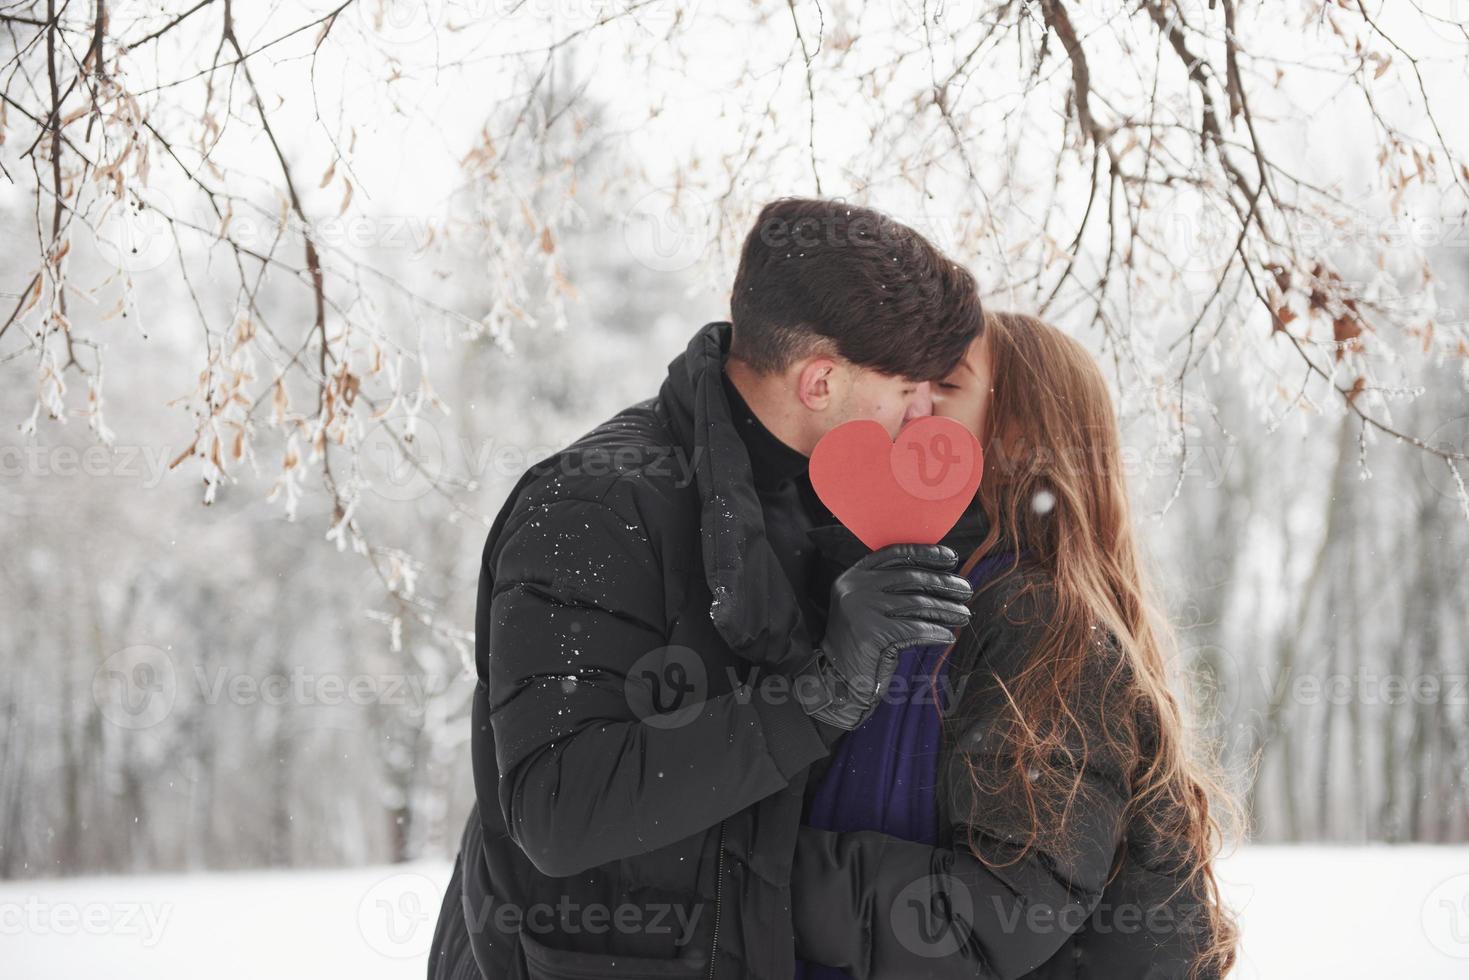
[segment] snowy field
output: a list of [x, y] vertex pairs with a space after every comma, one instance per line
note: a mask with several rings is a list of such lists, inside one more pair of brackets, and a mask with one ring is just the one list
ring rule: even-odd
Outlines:
[[[218, 874], [0, 883], [0, 976], [22, 980], [101, 978], [119, 980], [167, 980], [196, 977], [283, 978], [351, 977], [355, 980], [421, 979], [448, 866], [435, 863], [344, 871]], [[1233, 903], [1242, 913], [1246, 941], [1238, 980], [1312, 977], [1431, 980], [1469, 977], [1469, 848], [1314, 848], [1252, 847], [1226, 860], [1223, 870]]]

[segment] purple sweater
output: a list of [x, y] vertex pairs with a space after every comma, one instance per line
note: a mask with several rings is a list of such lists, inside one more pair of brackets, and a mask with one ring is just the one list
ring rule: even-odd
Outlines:
[[[941, 666], [936, 681], [929, 678], [945, 647], [937, 645], [904, 649], [895, 668], [894, 683], [867, 721], [841, 739], [812, 799], [807, 825], [835, 832], [878, 831], [900, 839], [937, 845], [939, 834], [937, 795], [942, 732], [935, 701], [946, 692], [947, 660]], [[852, 980], [843, 969], [796, 960], [795, 980]], [[1012, 560], [1010, 555], [992, 555], [978, 561], [967, 577], [975, 587]], [[952, 706], [944, 699], [945, 711]]]

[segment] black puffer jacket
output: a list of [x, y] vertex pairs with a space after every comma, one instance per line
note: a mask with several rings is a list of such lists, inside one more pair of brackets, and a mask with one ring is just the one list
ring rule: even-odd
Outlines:
[[1169, 871], [1169, 848], [1149, 836], [1142, 821], [1129, 814], [1130, 776], [1121, 758], [1107, 749], [1102, 736], [1125, 708], [1119, 685], [1126, 676], [1113, 647], [1099, 646], [1084, 673], [1081, 702], [1072, 705], [1083, 734], [1070, 740], [1071, 759], [1087, 758], [1078, 770], [1059, 757], [1054, 763], [1066, 778], [1079, 771], [1081, 786], [1065, 841], [1043, 832], [1037, 847], [1023, 848], [1031, 823], [1024, 797], [1003, 783], [1011, 759], [997, 734], [1007, 708], [1005, 691], [1029, 665], [1048, 621], [1053, 597], [1046, 574], [1024, 565], [1001, 575], [972, 601], [973, 619], [950, 655], [949, 689], [956, 699], [943, 728], [938, 775], [940, 829], [937, 847], [865, 831], [841, 833], [802, 826], [792, 873], [798, 953], [805, 960], [840, 967], [857, 980], [991, 978], [1041, 980], [1183, 980], [1206, 936], [1204, 894]]
[[523, 476], [497, 517], [484, 550], [476, 623], [478, 684], [474, 700], [472, 747], [477, 798], [435, 936], [430, 976], [494, 978], [680, 977], [789, 978], [793, 970], [789, 882], [807, 766], [829, 752], [822, 732], [790, 694], [786, 678], [812, 657], [812, 643], [790, 585], [767, 542], [746, 450], [732, 424], [721, 380], [730, 325], [720, 322], [703, 328], [674, 362], [658, 396], [628, 408]]

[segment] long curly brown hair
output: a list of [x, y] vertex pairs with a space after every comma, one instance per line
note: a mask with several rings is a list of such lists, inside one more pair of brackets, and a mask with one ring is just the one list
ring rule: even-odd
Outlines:
[[[1001, 776], [969, 766], [981, 806], [985, 797], [1022, 801], [1032, 829], [1023, 849], [1063, 846], [1082, 786], [1086, 752], [1103, 752], [1130, 785], [1130, 801], [1122, 822], [1132, 847], [1144, 840], [1166, 857], [1167, 873], [1199, 901], [1202, 931], [1190, 977], [1223, 977], [1235, 963], [1239, 932], [1235, 917], [1222, 901], [1212, 861], [1242, 823], [1241, 810], [1217, 767], [1215, 747], [1192, 726], [1182, 679], [1169, 676], [1177, 660], [1174, 639], [1144, 569], [1132, 526], [1116, 415], [1101, 370], [1085, 348], [1060, 330], [1030, 315], [985, 312], [994, 375], [993, 398], [981, 442], [986, 450], [986, 470], [978, 501], [989, 521], [989, 532], [960, 570], [965, 574], [985, 555], [1010, 554], [1018, 567], [1022, 549], [1043, 571], [1045, 630], [1025, 669], [1003, 690], [1009, 717], [998, 721], [1007, 749]], [[1080, 719], [1102, 705], [1106, 744], [1088, 746]], [[1100, 629], [1116, 663], [1098, 671]], [[1021, 576], [1023, 591], [1037, 589], [1036, 576]], [[1010, 601], [1007, 606], [1036, 609], [1036, 603]], [[1075, 764], [1077, 743], [1083, 745], [1081, 765]]]

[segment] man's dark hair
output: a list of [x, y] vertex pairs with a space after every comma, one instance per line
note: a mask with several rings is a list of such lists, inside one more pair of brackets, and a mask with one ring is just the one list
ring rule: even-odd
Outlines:
[[918, 232], [876, 211], [835, 200], [784, 198], [766, 204], [745, 241], [731, 299], [732, 354], [760, 373], [781, 372], [794, 361], [825, 349], [868, 369], [917, 381], [940, 378], [955, 367], [983, 326], [976, 280], [967, 270], [947, 258]]

